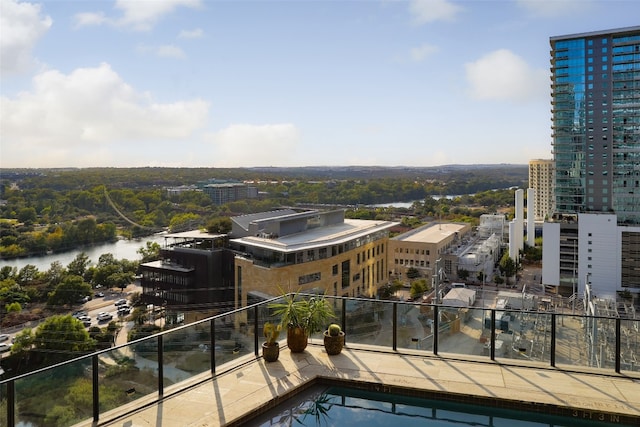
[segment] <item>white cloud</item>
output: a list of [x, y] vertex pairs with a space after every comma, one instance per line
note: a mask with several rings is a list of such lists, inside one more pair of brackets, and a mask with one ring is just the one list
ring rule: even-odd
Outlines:
[[180, 7], [197, 8], [201, 7], [203, 3], [202, 0], [164, 0], [160, 1], [154, 0], [116, 0], [115, 8], [122, 11], [122, 17], [115, 19], [107, 18], [102, 11], [94, 13], [90, 12], [77, 14], [75, 18], [77, 26], [90, 25], [99, 25], [107, 23], [116, 26], [130, 28], [137, 31], [148, 31], [164, 16], [171, 13]]
[[161, 57], [172, 58], [182, 59], [186, 57], [185, 53], [178, 47], [174, 45], [165, 45], [157, 47], [156, 54]]
[[595, 2], [594, 0], [565, 0], [561, 1], [557, 0], [517, 0], [518, 5], [526, 10], [533, 16], [549, 18], [558, 17], [566, 17], [574, 14], [577, 12], [585, 12], [593, 6]]
[[299, 132], [293, 124], [286, 123], [282, 124], [252, 125], [248, 124], [233, 124], [213, 135], [211, 139], [215, 147], [215, 156], [211, 161], [217, 167], [260, 166], [270, 165], [275, 166], [292, 165], [295, 150], [299, 142]]
[[94, 13], [90, 12], [86, 12], [82, 13], [79, 13], [74, 16], [75, 24], [76, 27], [89, 26], [95, 26], [100, 25], [111, 22], [105, 15], [103, 12], [98, 12]]
[[38, 39], [44, 35], [52, 25], [52, 19], [48, 16], [41, 16], [41, 10], [40, 5], [28, 3], [19, 3], [13, 0], [1, 0], [0, 5], [0, 71], [3, 76], [11, 75], [28, 70], [36, 63], [30, 54]]
[[410, 49], [410, 56], [412, 60], [417, 62], [422, 61], [439, 50], [437, 46], [431, 45], [426, 43], [418, 47]]
[[418, 24], [430, 23], [440, 21], [453, 21], [456, 15], [464, 9], [462, 7], [448, 0], [411, 0], [410, 2], [409, 9], [414, 21]]
[[505, 49], [500, 49], [484, 56], [474, 62], [465, 64], [467, 81], [470, 85], [471, 95], [474, 99], [489, 100], [502, 100], [525, 101], [535, 98], [548, 97], [549, 78], [546, 70], [541, 69], [537, 70], [533, 69], [520, 57]]
[[146, 54], [152, 54], [159, 57], [166, 58], [185, 59], [186, 55], [183, 50], [179, 47], [174, 45], [170, 45], [150, 46], [141, 44], [137, 46], [137, 50], [141, 53]]
[[[0, 119], [3, 164], [22, 165], [39, 156], [45, 161], [53, 162], [55, 158], [64, 157], [57, 165], [76, 165], [75, 150], [107, 151], [118, 146], [132, 147], [144, 143], [191, 138], [204, 124], [209, 112], [209, 103], [199, 99], [163, 104], [154, 103], [150, 95], [137, 92], [105, 63], [95, 68], [80, 68], [67, 75], [54, 70], [44, 72], [34, 77], [31, 91], [18, 94], [15, 98], [0, 97], [0, 108], [3, 112]], [[100, 154], [108, 162], [106, 154]], [[48, 165], [33, 165], [35, 167]]]
[[192, 30], [184, 30], [179, 33], [178, 38], [181, 39], [192, 39], [201, 38], [205, 35], [204, 34], [203, 30], [199, 28]]

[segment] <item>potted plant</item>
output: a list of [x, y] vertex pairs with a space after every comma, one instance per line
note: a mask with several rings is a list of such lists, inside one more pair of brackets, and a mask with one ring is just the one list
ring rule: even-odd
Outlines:
[[278, 360], [279, 354], [279, 343], [277, 340], [281, 331], [281, 325], [276, 325], [269, 322], [265, 322], [263, 329], [263, 333], [266, 339], [266, 340], [262, 345], [262, 354], [265, 361], [270, 362], [274, 362]]
[[306, 298], [301, 298], [298, 293], [288, 293], [283, 296], [283, 302], [272, 303], [269, 307], [273, 309], [273, 315], [281, 317], [281, 325], [287, 326], [287, 344], [291, 352], [297, 353], [305, 350], [308, 343], [308, 338], [310, 334], [320, 331], [329, 320], [335, 317], [331, 304], [327, 301], [323, 295], [317, 295]]
[[324, 346], [327, 354], [331, 355], [335, 355], [340, 354], [344, 345], [345, 333], [341, 329], [340, 325], [336, 324], [331, 324], [324, 333]]

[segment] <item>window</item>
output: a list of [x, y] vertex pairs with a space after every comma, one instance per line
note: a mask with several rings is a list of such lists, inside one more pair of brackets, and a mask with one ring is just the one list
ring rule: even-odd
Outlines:
[[342, 289], [346, 288], [350, 286], [350, 264], [349, 260], [342, 262]]
[[303, 285], [309, 283], [310, 283], [321, 280], [321, 275], [320, 271], [315, 273], [307, 274], [308, 275], [299, 276], [298, 283], [299, 285]]
[[332, 266], [332, 273], [334, 276], [338, 274], [338, 266], [337, 264]]

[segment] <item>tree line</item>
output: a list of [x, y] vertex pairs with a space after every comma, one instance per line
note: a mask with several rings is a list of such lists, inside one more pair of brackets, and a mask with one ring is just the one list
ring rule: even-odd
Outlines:
[[[408, 214], [441, 218], [477, 215], [478, 207], [490, 212], [513, 203], [511, 193], [492, 190], [525, 185], [527, 174], [527, 167], [497, 167], [493, 168], [452, 169], [445, 172], [434, 169], [417, 170], [375, 169], [381, 176], [363, 178], [355, 171], [351, 173], [359, 178], [348, 177], [347, 172], [295, 169], [269, 171], [246, 169], [179, 169], [163, 168], [43, 170], [39, 173], [15, 171], [11, 174], [4, 171], [0, 174], [0, 259], [74, 249], [82, 245], [115, 240], [118, 236], [140, 237], [162, 229], [174, 231], [207, 227], [214, 221], [230, 216], [274, 209], [281, 206], [320, 205], [344, 206], [353, 211], [363, 209], [370, 211], [369, 205], [403, 201], [416, 202]], [[212, 177], [243, 180], [258, 188], [259, 197], [217, 205], [203, 191], [187, 191], [171, 196], [165, 187], [194, 184]], [[452, 200], [439, 197], [444, 194], [476, 194]]]

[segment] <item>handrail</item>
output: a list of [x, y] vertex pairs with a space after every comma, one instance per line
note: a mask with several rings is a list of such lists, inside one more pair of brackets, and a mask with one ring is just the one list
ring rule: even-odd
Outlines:
[[[216, 347], [216, 320], [231, 316], [253, 316], [253, 322], [246, 322], [247, 334], [253, 333], [253, 357], [257, 359], [261, 358], [259, 351], [261, 333], [260, 328], [264, 319], [259, 319], [260, 308], [265, 308], [282, 297], [274, 298], [184, 325], [143, 338], [49, 366], [0, 381], [0, 397], [7, 398], [6, 424], [14, 427], [16, 420], [16, 382], [53, 370], [83, 361], [90, 362], [92, 387], [92, 409], [93, 419], [96, 423], [100, 419], [98, 376], [98, 362], [101, 355], [156, 340], [155, 350], [158, 366], [157, 401], [164, 399], [166, 389], [163, 372], [164, 340], [169, 334], [207, 324], [210, 335], [210, 374], [214, 378], [220, 374], [216, 366], [216, 356], [222, 354]], [[398, 322], [399, 314], [398, 306], [417, 306], [431, 310], [431, 320], [433, 324], [433, 333], [424, 339], [433, 338], [431, 353], [443, 357], [439, 352], [438, 342], [449, 324], [443, 321], [442, 316], [449, 312], [463, 308], [482, 311], [483, 331], [485, 322], [490, 321], [490, 333], [488, 340], [490, 361], [496, 361], [496, 342], [498, 338], [496, 331], [497, 313], [522, 313], [523, 316], [536, 314], [549, 316], [551, 321], [549, 366], [555, 368], [557, 361], [555, 355], [556, 349], [558, 315], [568, 318], [580, 318], [586, 334], [597, 330], [600, 321], [613, 321], [612, 335], [615, 348], [613, 369], [603, 368], [603, 375], [612, 371], [619, 375], [621, 371], [621, 324], [623, 320], [640, 323], [640, 319], [621, 319], [617, 317], [591, 316], [521, 310], [502, 310], [474, 307], [457, 307], [438, 304], [426, 304], [419, 302], [408, 302], [327, 296], [326, 297], [340, 302], [341, 312], [340, 320], [345, 331], [351, 326], [347, 310], [347, 302], [364, 304], [373, 303], [391, 304], [393, 316], [390, 320], [392, 337], [391, 351], [401, 353], [398, 332], [403, 326]], [[229, 364], [224, 370], [234, 369], [241, 363], [247, 363], [245, 358], [242, 362]], [[312, 296], [309, 294], [297, 294], [302, 298]], [[357, 346], [351, 339], [348, 344]], [[591, 361], [599, 356], [592, 354]], [[6, 396], [1, 394], [6, 386]], [[0, 414], [0, 425], [2, 420], [4, 414]], [[416, 343], [420, 338], [412, 338]]]

